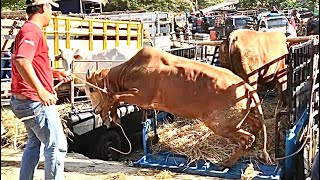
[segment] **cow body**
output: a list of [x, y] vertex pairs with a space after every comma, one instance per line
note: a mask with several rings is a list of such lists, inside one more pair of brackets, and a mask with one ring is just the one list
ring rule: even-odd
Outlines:
[[260, 32], [249, 30], [236, 30], [231, 33], [228, 39], [223, 42], [219, 48], [219, 55], [222, 68], [223, 67], [229, 69], [242, 78], [256, 90], [258, 85], [268, 82], [276, 85], [280, 96], [280, 100], [283, 102], [283, 106], [286, 106], [285, 93], [284, 93], [287, 88], [287, 67], [285, 63], [285, 55], [288, 53], [286, 41], [286, 37], [283, 33], [277, 32]]
[[[241, 146], [236, 152], [224, 165], [229, 166], [233, 165], [238, 158], [243, 155], [255, 140], [255, 136], [260, 129], [263, 129], [266, 142], [266, 132], [263, 120], [263, 115], [258, 96], [253, 90], [251, 86], [246, 83], [240, 78], [227, 69], [215, 67], [202, 63], [176, 56], [170, 54], [150, 47], [146, 47], [138, 52], [135, 56], [128, 61], [118, 66], [97, 72], [90, 72], [87, 76], [87, 81], [101, 88], [106, 87], [109, 93], [106, 94], [99, 90], [88, 85], [87, 86], [93, 106], [100, 115], [107, 125], [110, 118], [115, 121], [115, 109], [121, 101], [131, 104], [137, 105], [145, 109], [154, 109], [168, 112], [172, 114], [187, 118], [200, 119], [212, 130], [217, 134], [238, 142]], [[250, 124], [253, 128], [253, 132], [250, 133], [245, 131], [240, 127], [243, 122]], [[264, 148], [264, 155], [267, 161], [269, 156], [268, 156], [265, 143]]]

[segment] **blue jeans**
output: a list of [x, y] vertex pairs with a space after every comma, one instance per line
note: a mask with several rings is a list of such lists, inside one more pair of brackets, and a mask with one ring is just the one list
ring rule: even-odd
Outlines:
[[11, 98], [11, 107], [14, 114], [19, 118], [35, 115], [41, 110], [41, 111], [37, 117], [24, 121], [28, 139], [27, 144], [24, 150], [21, 162], [20, 173], [20, 180], [32, 180], [34, 175], [34, 171], [37, 169], [39, 161], [40, 155], [44, 151], [45, 161], [44, 167], [45, 173], [45, 180], [60, 180], [64, 179], [64, 162], [67, 151], [67, 140], [64, 134], [63, 129], [59, 115], [58, 109], [55, 105], [51, 106], [43, 106], [41, 102], [29, 100], [22, 100], [16, 99], [14, 95]]
[[311, 176], [311, 180], [319, 180], [319, 152], [317, 152], [317, 153], [312, 166]]

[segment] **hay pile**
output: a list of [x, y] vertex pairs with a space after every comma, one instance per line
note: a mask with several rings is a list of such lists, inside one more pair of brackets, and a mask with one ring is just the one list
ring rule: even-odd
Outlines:
[[[18, 120], [18, 119], [13, 113], [10, 109], [1, 109], [1, 121], [5, 129], [5, 133], [1, 135], [1, 148], [11, 146], [13, 147], [14, 138], [15, 134], [16, 123]], [[24, 123], [19, 123], [18, 126], [17, 146], [17, 148], [21, 148], [24, 144], [26, 141], [27, 137], [25, 128], [23, 124]]]
[[[159, 142], [155, 144], [150, 143], [150, 147], [154, 152], [158, 152], [162, 150], [166, 150], [187, 156], [190, 163], [201, 159], [215, 163], [220, 163], [230, 157], [238, 146], [236, 143], [231, 142], [227, 139], [217, 135], [208, 128], [199, 120], [194, 120], [179, 118], [175, 118], [174, 123], [165, 122], [158, 127]], [[274, 148], [275, 146], [275, 140], [274, 136], [275, 132], [275, 110], [277, 103], [277, 99], [275, 98], [271, 100], [265, 100], [263, 103], [264, 116], [268, 134], [268, 151], [273, 159], [275, 158]], [[262, 150], [263, 136], [261, 131], [255, 142], [246, 157], [259, 158], [262, 154]], [[154, 132], [150, 132], [149, 135], [151, 139]]]
[[[18, 118], [15, 116], [11, 110], [6, 108], [2, 108], [1, 111], [1, 122], [2, 122], [5, 129], [5, 133], [1, 135], [1, 147], [13, 147], [14, 145], [15, 130], [16, 126], [16, 122], [18, 122]], [[70, 139], [73, 135], [71, 130], [72, 130], [69, 119], [69, 113], [71, 110], [71, 105], [70, 103], [66, 103], [64, 104], [58, 105], [58, 110], [60, 114], [61, 122], [62, 123], [65, 135]], [[25, 128], [23, 123], [19, 123], [18, 125], [17, 144], [17, 148], [21, 148], [25, 145], [27, 138], [27, 136]], [[90, 104], [82, 104], [77, 106], [79, 109], [90, 106]]]

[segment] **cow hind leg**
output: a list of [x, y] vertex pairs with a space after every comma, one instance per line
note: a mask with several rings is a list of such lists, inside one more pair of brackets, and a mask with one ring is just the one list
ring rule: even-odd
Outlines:
[[[247, 118], [246, 117], [245, 123], [247, 123], [251, 126], [251, 130], [250, 132], [257, 137], [260, 130], [264, 131], [264, 127], [265, 128], [267, 127], [259, 122], [258, 117], [253, 114], [250, 113]], [[263, 150], [262, 154], [263, 156], [262, 158], [265, 162], [270, 163], [271, 163], [271, 159], [267, 151], [267, 145], [265, 141], [263, 144]], [[266, 138], [265, 136], [264, 138]]]

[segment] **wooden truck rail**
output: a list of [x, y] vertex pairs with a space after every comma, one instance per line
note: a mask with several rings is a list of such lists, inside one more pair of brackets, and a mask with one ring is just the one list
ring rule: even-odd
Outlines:
[[[103, 50], [109, 47], [118, 47], [123, 45], [134, 46], [139, 49], [142, 48], [143, 42], [143, 26], [142, 22], [136, 21], [119, 21], [99, 19], [87, 19], [64, 16], [52, 16], [49, 26], [43, 29], [44, 34], [47, 39], [48, 46], [53, 48], [49, 50], [50, 56], [51, 58], [58, 54], [60, 48], [84, 48], [90, 50]], [[24, 20], [2, 19], [2, 28], [1, 32], [2, 38], [14, 41], [15, 35], [24, 23]], [[14, 21], [18, 21], [18, 25], [13, 34], [14, 35], [8, 36], [9, 27], [13, 24]], [[54, 67], [59, 69], [61, 63], [62, 62], [55, 62]], [[11, 45], [9, 42], [5, 49]]]

